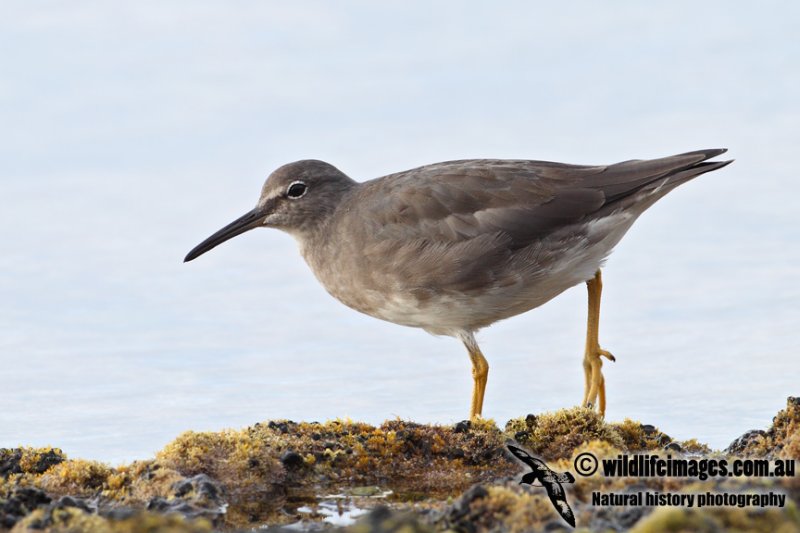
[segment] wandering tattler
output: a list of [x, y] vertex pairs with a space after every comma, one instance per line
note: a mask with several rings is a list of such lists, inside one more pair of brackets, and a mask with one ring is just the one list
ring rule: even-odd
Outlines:
[[705, 161], [727, 151], [723, 149], [707, 149], [654, 160], [631, 160], [607, 166], [585, 166], [526, 160], [463, 160], [437, 163], [359, 183], [326, 162], [307, 159], [282, 166], [267, 178], [256, 207], [208, 238], [188, 253], [184, 261], [192, 260], [230, 238], [257, 227], [271, 227], [286, 231], [298, 241], [301, 253], [320, 282], [331, 295], [357, 311], [398, 324], [422, 328], [432, 334], [457, 337], [464, 343], [471, 359], [474, 379], [470, 418], [480, 417], [489, 367], [474, 337], [474, 332], [493, 323], [540, 306], [572, 286], [585, 282], [588, 289], [588, 323], [584, 358], [585, 386], [582, 404], [604, 414], [606, 401], [601, 356], [613, 361], [613, 355], [599, 346], [598, 335], [602, 284], [600, 266], [640, 214], [673, 189], [699, 175], [726, 166], [730, 161]]

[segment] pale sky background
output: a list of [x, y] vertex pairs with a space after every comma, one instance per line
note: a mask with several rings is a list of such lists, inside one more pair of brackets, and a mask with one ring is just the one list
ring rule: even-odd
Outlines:
[[[800, 258], [796, 164], [800, 133], [800, 3], [792, 2], [569, 2], [111, 2], [3, 2], [0, 9], [0, 446], [55, 444], [71, 455], [117, 462], [150, 456], [182, 431], [238, 427], [273, 418], [317, 421], [344, 415], [374, 423], [397, 416], [425, 422], [452, 423], [467, 417], [471, 381], [469, 361], [460, 342], [361, 316], [328, 297], [303, 263], [291, 238], [276, 231], [253, 231], [184, 266], [182, 258], [195, 244], [254, 205], [263, 179], [280, 164], [303, 158], [324, 159], [360, 181], [438, 160], [483, 157], [544, 159], [578, 163], [603, 163], [662, 156], [701, 148], [728, 147], [735, 164], [679, 188], [641, 218], [612, 256], [606, 268], [601, 342], [619, 361], [605, 366], [611, 421], [629, 417], [657, 425], [676, 438], [696, 437], [720, 448], [748, 429], [765, 427], [790, 395], [800, 395]], [[543, 307], [480, 332], [479, 339], [491, 366], [484, 413], [502, 425], [511, 417], [574, 405], [581, 399], [585, 292], [580, 286]]]

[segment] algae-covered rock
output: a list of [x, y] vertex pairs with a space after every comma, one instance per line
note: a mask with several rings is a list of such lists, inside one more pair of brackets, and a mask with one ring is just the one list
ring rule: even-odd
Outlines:
[[379, 506], [357, 521], [355, 525], [345, 528], [344, 533], [434, 533], [436, 530], [431, 526], [420, 520], [418, 516], [411, 512], [394, 512], [385, 506]]
[[773, 423], [767, 431], [751, 430], [735, 440], [726, 450], [730, 453], [741, 457], [752, 456], [757, 457], [780, 458], [800, 460], [800, 397], [788, 397], [786, 408], [780, 411], [773, 419]]
[[699, 510], [674, 507], [657, 509], [633, 527], [630, 533], [686, 532], [713, 533], [724, 531], [734, 531], [760, 533], [795, 533], [800, 530], [800, 522], [795, 504], [791, 504], [786, 509], [766, 509], [715, 508]]
[[43, 473], [51, 467], [60, 463], [66, 459], [60, 449], [52, 448], [28, 448], [0, 449], [0, 477], [6, 478], [12, 474], [21, 474], [25, 473], [38, 474]]
[[179, 514], [161, 514], [143, 511], [132, 512], [123, 518], [118, 519], [88, 512], [78, 507], [53, 505], [43, 509], [39, 509], [17, 523], [11, 531], [13, 533], [22, 533], [34, 530], [46, 533], [79, 533], [83, 532], [100, 533], [210, 533], [213, 529], [211, 523], [203, 519], [188, 519]]
[[526, 447], [534, 454], [546, 460], [561, 458], [570, 455], [575, 448], [594, 439], [604, 441], [618, 448], [625, 448], [625, 443], [622, 432], [604, 421], [595, 411], [581, 407], [575, 407], [550, 413], [544, 413], [538, 416], [532, 415], [508, 421], [505, 427], [506, 435]]
[[521, 532], [542, 530], [548, 522], [561, 520], [548, 499], [545, 493], [532, 493], [519, 486], [475, 486], [466, 493], [451, 507], [442, 525], [460, 531], [498, 531]]
[[223, 523], [226, 512], [227, 505], [223, 498], [222, 490], [213, 480], [204, 474], [199, 474], [190, 478], [181, 480], [175, 483], [172, 488], [173, 493], [170, 498], [155, 497], [150, 500], [146, 510], [164, 514], [178, 513], [187, 518], [204, 518], [217, 527]]
[[[358, 521], [342, 530], [349, 532], [425, 532], [432, 531], [499, 532], [569, 530], [569, 526], [556, 511], [543, 484], [519, 485], [520, 475], [533, 470], [511, 458], [505, 445], [513, 440], [546, 463], [548, 483], [559, 478], [580, 530], [692, 531], [800, 531], [797, 508], [800, 484], [796, 477], [752, 478], [607, 477], [600, 471], [581, 478], [575, 470], [576, 458], [590, 454], [599, 460], [640, 453], [655, 457], [727, 458], [696, 440], [675, 441], [651, 425], [629, 420], [610, 424], [588, 409], [574, 408], [511, 419], [501, 432], [492, 420], [464, 421], [452, 426], [425, 425], [395, 419], [378, 426], [346, 420], [315, 422], [269, 421], [239, 430], [183, 433], [151, 459], [115, 467], [93, 461], [68, 458], [57, 448], [17, 448], [0, 450], [0, 530], [87, 531], [116, 532], [241, 530], [270, 526], [269, 531], [280, 531], [281, 526], [308, 527], [318, 521], [342, 521], [362, 513]], [[788, 496], [785, 508], [711, 507], [700, 509], [638, 505], [604, 505], [596, 503], [594, 495], [647, 493], [773, 493]], [[760, 458], [798, 458], [800, 450], [800, 401], [792, 397], [767, 430], [748, 433], [726, 450], [727, 454]]]
[[45, 489], [56, 494], [71, 494], [83, 496], [91, 496], [103, 489], [106, 485], [109, 477], [113, 472], [110, 467], [102, 463], [80, 459], [60, 462], [44, 472], [41, 478], [41, 485]]
[[391, 490], [396, 498], [443, 497], [456, 495], [475, 482], [511, 474], [516, 467], [504, 453], [504, 436], [492, 422], [475, 422], [466, 430], [443, 426], [422, 425], [398, 420], [389, 421], [378, 427], [346, 420], [335, 420], [324, 424], [286, 421], [273, 421], [236, 431], [231, 430], [215, 433], [186, 432], [158, 453], [156, 463], [186, 476], [205, 474], [221, 483], [229, 505], [226, 520], [230, 525], [242, 525], [269, 519], [287, 522], [292, 515], [272, 516], [282, 509], [291, 509], [314, 499], [319, 491], [342, 491], [354, 487], [377, 486]]
[[29, 487], [17, 487], [0, 497], [0, 529], [7, 529], [12, 527], [20, 520], [40, 507], [44, 507], [52, 501], [51, 497], [41, 490]]

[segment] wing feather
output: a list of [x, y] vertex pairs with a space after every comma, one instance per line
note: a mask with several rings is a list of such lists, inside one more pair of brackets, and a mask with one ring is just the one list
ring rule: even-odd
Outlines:
[[561, 516], [573, 527], [575, 527], [575, 518], [572, 510], [566, 500], [565, 492], [562, 486], [558, 483], [544, 482], [543, 484], [553, 505]]
[[[375, 180], [380, 186], [373, 193], [382, 195], [381, 199], [372, 199], [370, 218], [376, 225], [374, 230], [382, 236], [450, 243], [474, 238], [480, 235], [501, 233], [509, 238], [506, 244], [511, 250], [523, 248], [555, 230], [586, 219], [603, 208], [627, 197], [648, 186], [660, 183], [666, 178], [683, 176], [682, 172], [695, 168], [703, 161], [719, 154], [724, 150], [706, 150], [651, 160], [631, 160], [607, 166], [581, 166], [539, 161], [511, 160], [463, 160], [428, 165]], [[371, 187], [365, 187], [365, 193], [369, 194]], [[690, 178], [702, 172], [692, 172]]]
[[508, 444], [507, 443], [507, 447], [515, 457], [533, 469], [538, 470], [544, 468], [549, 470], [549, 469], [542, 460], [539, 459], [532, 456], [524, 450], [518, 447]]
[[461, 295], [490, 286], [514, 286], [525, 276], [534, 277], [539, 260], [552, 262], [565, 239], [586, 240], [586, 223], [617, 211], [629, 211], [634, 218], [674, 186], [727, 163], [702, 163], [721, 151], [707, 150], [653, 160], [624, 162], [608, 166], [581, 166], [538, 161], [508, 160], [462, 160], [425, 166], [366, 182], [341, 210], [349, 215], [345, 232], [353, 236], [352, 242], [367, 243], [358, 250], [359, 264], [366, 278], [384, 276], [375, 269], [391, 255], [396, 272], [385, 274], [384, 286], [392, 283], [397, 290], [430, 290]]

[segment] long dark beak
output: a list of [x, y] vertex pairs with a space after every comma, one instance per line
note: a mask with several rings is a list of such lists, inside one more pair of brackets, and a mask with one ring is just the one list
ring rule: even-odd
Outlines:
[[263, 218], [265, 215], [264, 210], [260, 208], [255, 208], [218, 231], [206, 239], [190, 251], [185, 258], [183, 262], [189, 262], [222, 243], [240, 234], [262, 225]]

